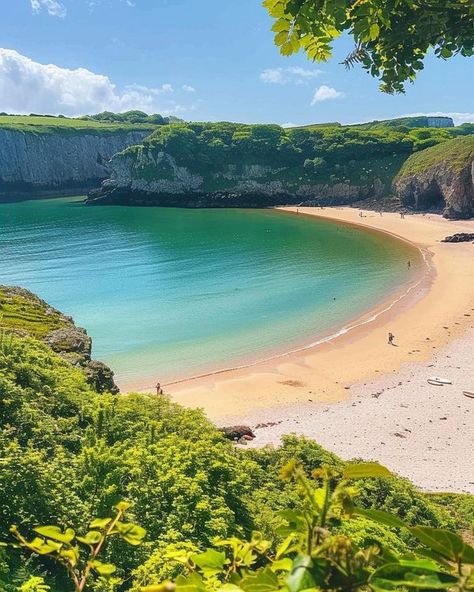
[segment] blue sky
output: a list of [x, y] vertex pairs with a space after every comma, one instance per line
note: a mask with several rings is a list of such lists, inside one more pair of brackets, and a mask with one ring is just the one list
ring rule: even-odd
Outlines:
[[312, 64], [302, 55], [284, 59], [273, 44], [270, 19], [258, 0], [10, 0], [2, 6], [0, 64], [0, 111], [61, 113], [74, 115], [107, 109], [120, 110], [134, 108], [176, 115], [188, 120], [222, 120], [303, 124], [328, 121], [355, 122], [418, 113], [444, 113], [454, 115], [456, 122], [474, 121], [474, 59], [457, 57], [447, 62], [428, 57], [424, 70], [404, 96], [388, 96], [379, 92], [377, 81], [358, 68], [348, 72], [338, 63], [352, 48], [350, 38], [340, 39], [336, 45], [333, 60], [323, 64]]

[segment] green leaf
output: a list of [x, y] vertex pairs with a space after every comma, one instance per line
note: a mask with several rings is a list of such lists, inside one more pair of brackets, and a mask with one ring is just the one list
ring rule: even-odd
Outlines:
[[280, 589], [278, 578], [269, 566], [268, 566], [246, 576], [240, 581], [239, 586], [246, 592], [272, 592]]
[[193, 573], [186, 577], [181, 575], [176, 578], [176, 592], [206, 592], [206, 588], [202, 579], [197, 573]]
[[121, 501], [114, 506], [114, 509], [123, 512], [130, 508], [131, 504], [129, 502]]
[[372, 41], [376, 40], [379, 35], [380, 31], [380, 28], [378, 24], [377, 23], [373, 23], [370, 27], [369, 32], [369, 37]]
[[64, 548], [59, 551], [59, 556], [67, 560], [69, 564], [73, 567], [76, 565], [79, 559], [79, 550], [77, 546], [76, 547], [72, 547], [64, 549]]
[[75, 533], [73, 529], [68, 529], [63, 533], [58, 526], [42, 526], [34, 528], [34, 531], [43, 536], [50, 539], [64, 543], [69, 543], [74, 539]]
[[293, 560], [288, 557], [285, 557], [285, 558], [277, 560], [272, 563], [271, 568], [274, 572], [281, 571], [283, 571], [290, 572], [293, 564]]
[[452, 561], [456, 561], [461, 558], [465, 549], [465, 544], [460, 536], [446, 530], [423, 526], [411, 527], [410, 531], [420, 542], [441, 555]]
[[369, 578], [369, 586], [376, 592], [382, 592], [395, 591], [402, 587], [419, 590], [446, 590], [451, 587], [457, 582], [457, 578], [443, 572], [439, 571], [436, 565], [421, 559], [420, 561], [407, 561], [385, 565], [375, 571]]
[[39, 537], [35, 537], [31, 542], [26, 543], [27, 547], [36, 553], [41, 555], [45, 555], [50, 553], [57, 552], [62, 548], [62, 544], [51, 540], [45, 541]]
[[392, 473], [385, 467], [376, 462], [366, 462], [368, 463], [347, 464], [344, 469], [343, 474], [343, 479], [379, 478], [382, 477], [391, 477]]
[[224, 552], [216, 551], [212, 549], [208, 549], [204, 552], [199, 554], [194, 554], [190, 556], [190, 560], [200, 568], [206, 576], [211, 576], [219, 573], [227, 562], [226, 557]]
[[114, 533], [118, 532], [122, 539], [123, 539], [130, 544], [135, 546], [141, 544], [146, 534], [146, 530], [140, 526], [132, 523], [123, 523], [119, 521], [115, 524]]
[[84, 537], [77, 536], [76, 538], [78, 541], [88, 545], [93, 545], [97, 544], [100, 540], [102, 536], [101, 532], [93, 530], [87, 533]]
[[294, 542], [296, 537], [295, 533], [290, 533], [283, 541], [278, 547], [275, 556], [277, 560], [281, 558], [283, 555], [287, 554], [288, 551], [292, 546]]
[[116, 567], [112, 564], [108, 563], [103, 563], [99, 560], [95, 560], [91, 563], [93, 568], [101, 577], [108, 578], [116, 571]]
[[286, 42], [288, 38], [288, 31], [280, 31], [275, 35], [274, 40], [275, 44], [279, 46]]
[[353, 511], [353, 514], [364, 517], [389, 527], [396, 528], [408, 528], [407, 524], [400, 519], [396, 516], [384, 511], [373, 509], [364, 509], [355, 507]]
[[93, 520], [90, 524], [90, 528], [92, 529], [96, 528], [103, 529], [111, 523], [112, 519], [110, 518], [98, 518]]
[[294, 559], [291, 570], [286, 579], [287, 586], [290, 592], [297, 592], [315, 587], [316, 583], [311, 571], [312, 566], [313, 568], [313, 562], [310, 556], [304, 555], [299, 555]]

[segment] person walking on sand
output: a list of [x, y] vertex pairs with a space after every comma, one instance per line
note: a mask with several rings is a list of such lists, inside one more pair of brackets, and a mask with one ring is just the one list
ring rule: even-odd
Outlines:
[[395, 336], [390, 332], [388, 334], [388, 344], [390, 345], [394, 345], [394, 340]]
[[408, 269], [412, 268], [411, 267], [411, 262], [412, 261], [408, 260], [407, 265]]
[[157, 382], [155, 386], [156, 390], [156, 394], [158, 395], [162, 395], [163, 394], [163, 390], [162, 390], [160, 382]]

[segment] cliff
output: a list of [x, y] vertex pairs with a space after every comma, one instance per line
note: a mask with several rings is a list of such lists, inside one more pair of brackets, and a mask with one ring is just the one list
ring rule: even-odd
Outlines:
[[300, 183], [292, 178], [294, 171], [258, 163], [248, 164], [226, 164], [219, 170], [202, 175], [187, 167], [179, 166], [172, 155], [160, 151], [155, 155], [149, 151], [145, 151], [135, 158], [132, 154], [119, 154], [114, 156], [109, 164], [111, 177], [104, 181], [100, 189], [91, 191], [86, 202], [89, 205], [127, 204], [184, 207], [265, 207], [283, 203], [317, 202], [325, 205], [346, 204], [373, 196], [377, 196], [382, 188], [382, 183], [375, 181], [370, 184], [351, 184], [347, 182], [330, 183], [311, 181]]
[[412, 148], [412, 141], [395, 132], [384, 134], [330, 127], [316, 130], [293, 129], [288, 131], [276, 125], [247, 125], [227, 123], [203, 124], [196, 123], [159, 128], [141, 144], [127, 149], [115, 155], [108, 164], [110, 175], [101, 188], [90, 193], [87, 201], [89, 205], [106, 204], [163, 205], [189, 207], [261, 207], [284, 203], [316, 202], [323, 204], [346, 204], [371, 197], [379, 197], [390, 188], [391, 180]]
[[34, 294], [23, 288], [4, 286], [0, 286], [0, 332], [11, 332], [24, 337], [28, 336], [43, 341], [72, 365], [80, 367], [83, 371], [89, 384], [98, 392], [106, 392], [117, 393], [119, 389], [113, 379], [114, 374], [110, 368], [101, 362], [91, 359], [92, 341], [85, 330], [76, 326], [72, 318], [64, 315], [59, 311], [50, 306]]
[[27, 126], [0, 126], [0, 199], [22, 194], [38, 193], [42, 191], [58, 192], [70, 190], [85, 191], [98, 184], [109, 175], [105, 164], [113, 155], [130, 145], [139, 143], [149, 134], [150, 130], [110, 128], [62, 128], [44, 129]]
[[443, 208], [443, 215], [448, 218], [455, 219], [466, 219], [474, 216], [474, 135], [460, 138], [456, 138], [414, 154], [409, 157], [394, 180], [394, 189], [402, 203], [417, 210], [436, 209]]

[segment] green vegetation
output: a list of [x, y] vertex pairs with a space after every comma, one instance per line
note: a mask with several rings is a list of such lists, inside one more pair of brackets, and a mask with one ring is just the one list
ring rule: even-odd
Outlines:
[[[204, 553], [220, 539], [225, 558], [231, 560], [234, 547], [245, 543], [222, 543], [222, 539], [252, 540], [257, 556], [249, 555], [252, 570], [271, 565], [277, 548], [285, 539], [282, 511], [304, 511], [306, 502], [296, 482], [276, 479], [278, 472], [291, 458], [308, 473], [326, 466], [334, 476], [330, 481], [332, 492], [336, 476], [349, 469], [342, 461], [314, 442], [288, 435], [279, 449], [245, 450], [226, 440], [200, 411], [179, 408], [165, 397], [132, 394], [116, 396], [92, 390], [83, 371], [58, 356], [46, 345], [30, 337], [19, 337], [4, 330], [0, 336], [0, 538], [11, 545], [18, 535], [31, 544], [34, 527], [56, 524], [64, 535], [68, 527], [79, 533], [88, 533], [95, 519], [107, 516], [122, 499], [130, 503], [126, 524], [139, 524], [148, 530], [143, 544], [130, 546], [121, 531], [102, 547], [96, 575], [100, 576], [101, 564], [118, 566], [108, 580], [92, 578], [88, 584], [93, 592], [138, 591], [142, 587], [184, 574], [191, 578], [189, 557]], [[419, 493], [410, 483], [398, 477], [378, 477], [366, 481], [355, 479], [352, 498], [361, 511], [348, 522], [331, 518], [331, 540], [351, 540], [356, 557], [372, 544], [401, 555], [418, 545], [410, 528], [393, 528], [388, 524], [374, 522], [369, 511], [375, 509], [393, 513], [407, 524], [466, 531], [473, 517], [458, 510], [471, 507], [463, 496], [449, 496], [438, 499]], [[0, 590], [7, 592], [70, 592], [74, 588], [60, 560], [59, 566], [45, 555], [42, 560], [32, 559], [23, 545], [0, 548]], [[10, 319], [21, 313], [21, 301], [2, 302]], [[35, 532], [45, 543], [57, 530], [48, 529]], [[193, 569], [202, 575], [206, 560], [196, 559]], [[36, 325], [26, 318], [22, 327], [35, 331]], [[269, 541], [263, 557], [258, 550], [262, 540]], [[36, 540], [35, 555], [48, 549]], [[293, 559], [297, 554], [288, 548], [283, 559]], [[84, 576], [84, 563], [80, 559], [78, 574]], [[221, 578], [216, 571], [212, 580], [216, 585]], [[369, 562], [367, 569], [372, 572], [376, 563]], [[37, 316], [41, 319], [44, 311], [40, 306]], [[283, 571], [278, 573], [279, 580], [286, 576]], [[17, 528], [9, 534], [12, 524]]]
[[72, 118], [37, 115], [12, 115], [2, 114], [0, 117], [0, 129], [12, 130], [24, 133], [41, 134], [50, 134], [73, 135], [82, 134], [85, 132], [95, 135], [103, 135], [125, 131], [146, 130], [154, 131], [157, 124], [151, 122], [143, 123], [139, 122], [121, 121], [116, 120], [115, 122], [97, 120], [86, 118]]
[[3, 331], [9, 331], [28, 335], [39, 339], [43, 338], [52, 331], [68, 326], [68, 323], [62, 314], [48, 306], [44, 301], [18, 289], [13, 289], [6, 287], [0, 287], [0, 329]]
[[[282, 181], [288, 192], [295, 191], [304, 185], [345, 183], [370, 187], [377, 178], [382, 188], [389, 190], [394, 177], [407, 157], [413, 152], [445, 141], [455, 136], [474, 132], [474, 126], [455, 128], [418, 128], [379, 126], [372, 128], [339, 125], [313, 126], [285, 129], [275, 125], [248, 125], [223, 122], [219, 123], [191, 123], [160, 127], [140, 145], [130, 147], [118, 155], [137, 157], [133, 172], [136, 178], [149, 180], [158, 179], [174, 179], [175, 172], [168, 160], [157, 158], [163, 152], [173, 157], [177, 164], [204, 178], [203, 191], [224, 191], [233, 187], [236, 177], [246, 176], [245, 166], [259, 165], [264, 168], [259, 172], [258, 182]], [[138, 157], [148, 152], [154, 156], [153, 160]], [[221, 174], [232, 167], [232, 174]]]
[[474, 159], [474, 136], [469, 136], [450, 140], [439, 145], [434, 146], [410, 156], [405, 162], [397, 175], [397, 179], [424, 172], [433, 167], [443, 164], [454, 171], [459, 170], [469, 165]]
[[85, 116], [81, 118], [81, 120], [114, 123], [114, 122], [135, 124], [139, 123], [159, 125], [163, 125], [173, 123], [182, 122], [182, 120], [173, 116], [164, 117], [159, 114], [153, 114], [149, 115], [143, 111], [135, 110], [119, 113], [115, 113], [106, 111], [98, 114]]
[[[281, 471], [281, 479], [294, 481], [299, 504], [278, 512], [280, 524], [276, 532], [282, 540], [275, 549], [273, 540], [266, 540], [260, 532], [254, 531], [248, 541], [236, 537], [214, 538], [213, 546], [203, 551], [191, 543], [169, 546], [136, 570], [133, 588], [136, 592], [199, 592], [231, 590], [235, 592], [300, 592], [305, 590], [342, 592], [412, 590], [469, 591], [474, 587], [474, 549], [459, 535], [448, 530], [422, 526], [411, 526], [398, 516], [378, 509], [367, 509], [357, 505], [358, 489], [355, 484], [367, 479], [384, 479], [392, 476], [387, 469], [376, 463], [351, 463], [339, 470], [326, 465], [312, 471], [311, 480], [292, 459]], [[141, 526], [121, 520], [130, 505], [119, 501], [113, 518], [96, 518], [90, 523], [88, 532], [79, 537], [72, 528], [62, 529], [56, 526], [35, 527], [35, 537], [29, 542], [14, 525], [10, 530], [21, 546], [42, 557], [51, 558], [66, 570], [76, 592], [82, 592], [91, 584], [113, 589], [119, 582], [116, 565], [98, 559], [106, 541], [115, 536], [134, 546], [141, 545], [147, 532]], [[406, 531], [418, 545], [414, 551], [402, 551], [396, 537], [383, 532], [387, 527], [396, 532]], [[168, 568], [168, 574], [176, 572], [175, 583], [168, 581], [160, 582], [158, 573]], [[29, 582], [45, 585], [44, 580], [32, 575]]]
[[415, 0], [398, 1], [390, 0], [361, 0], [348, 3], [342, 0], [264, 0], [263, 4], [275, 21], [272, 28], [275, 33], [275, 42], [284, 56], [303, 50], [311, 60], [326, 61], [332, 56], [332, 42], [344, 32], [354, 38], [355, 48], [343, 62], [348, 68], [358, 63], [373, 76], [380, 79], [382, 92], [404, 92], [404, 83], [415, 80], [417, 73], [424, 68], [423, 59], [432, 48], [437, 57], [447, 59], [455, 55], [472, 56], [474, 52], [474, 7], [471, 0], [426, 0], [422, 2]]

